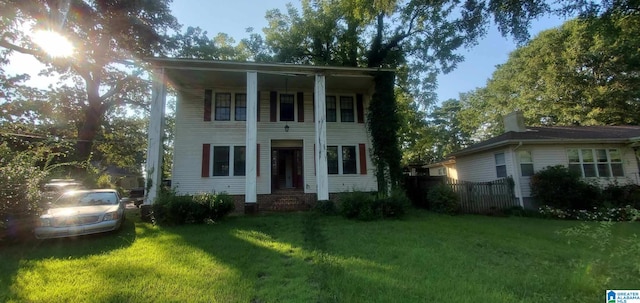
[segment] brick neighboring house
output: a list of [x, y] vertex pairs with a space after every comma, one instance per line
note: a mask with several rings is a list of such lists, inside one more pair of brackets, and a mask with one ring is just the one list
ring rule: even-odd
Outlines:
[[505, 116], [505, 133], [448, 155], [446, 161], [430, 165], [430, 169], [446, 168], [447, 175], [454, 179], [476, 182], [486, 182], [506, 177], [512, 177], [514, 181], [516, 198], [521, 206], [529, 208], [536, 208], [531, 197], [530, 178], [534, 173], [548, 166], [563, 165], [579, 173], [585, 178], [603, 185], [613, 182], [640, 184], [639, 168], [640, 126], [565, 126], [543, 127], [525, 127], [521, 112], [515, 112]]
[[393, 71], [380, 69], [282, 64], [270, 64], [184, 59], [154, 58], [148, 60], [154, 67], [154, 85], [152, 101], [148, 159], [146, 169], [151, 188], [144, 204], [151, 204], [157, 192], [156, 184], [160, 178], [157, 167], [161, 167], [161, 140], [167, 83], [174, 88], [177, 96], [172, 184], [178, 193], [225, 192], [236, 197], [236, 210], [251, 212], [257, 210], [304, 209], [317, 200], [327, 200], [333, 194], [354, 189], [372, 191], [378, 189], [369, 151], [371, 144], [366, 128], [366, 111], [374, 90], [373, 73]]

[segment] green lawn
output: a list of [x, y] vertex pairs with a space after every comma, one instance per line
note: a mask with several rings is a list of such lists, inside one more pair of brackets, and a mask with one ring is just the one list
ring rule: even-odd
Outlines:
[[0, 302], [376, 302], [602, 302], [606, 289], [640, 289], [640, 254], [611, 255], [625, 250], [619, 244], [633, 234], [640, 234], [640, 223], [618, 223], [613, 230], [614, 246], [602, 251], [596, 242], [556, 233], [579, 223], [514, 217], [506, 218], [475, 216], [443, 216], [419, 211], [402, 220], [367, 222], [348, 221], [339, 217], [319, 217], [306, 213], [266, 215], [228, 218], [218, 224], [174, 227], [158, 227], [140, 222], [135, 213], [130, 213], [127, 223], [119, 233], [69, 239], [30, 242], [0, 247]]

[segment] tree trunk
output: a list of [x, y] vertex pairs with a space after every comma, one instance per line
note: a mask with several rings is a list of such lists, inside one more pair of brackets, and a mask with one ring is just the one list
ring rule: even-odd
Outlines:
[[84, 122], [79, 126], [78, 133], [78, 140], [76, 146], [77, 149], [76, 154], [76, 160], [81, 161], [88, 160], [92, 152], [93, 143], [99, 131], [104, 114], [100, 107], [96, 108], [95, 106], [90, 106], [85, 108]]

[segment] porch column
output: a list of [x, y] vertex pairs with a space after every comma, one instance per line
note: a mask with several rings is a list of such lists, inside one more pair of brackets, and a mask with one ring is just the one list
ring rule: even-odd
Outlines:
[[257, 201], [257, 172], [256, 168], [257, 156], [257, 71], [248, 71], [247, 74], [246, 97], [246, 138], [245, 169], [245, 203], [250, 203], [255, 205]]
[[329, 199], [328, 182], [327, 152], [326, 131], [326, 111], [325, 88], [325, 75], [321, 74], [315, 74], [315, 81], [314, 91], [315, 101], [315, 139], [316, 151], [315, 155], [316, 169], [317, 195], [317, 200], [321, 201]]
[[145, 171], [146, 172], [145, 189], [145, 195], [144, 204], [149, 205], [153, 204], [159, 192], [162, 179], [163, 141], [162, 143], [164, 128], [164, 118], [166, 98], [166, 93], [164, 69], [157, 69], [152, 72], [153, 81], [152, 88], [152, 97], [150, 107], [150, 117], [148, 133], [148, 146]]

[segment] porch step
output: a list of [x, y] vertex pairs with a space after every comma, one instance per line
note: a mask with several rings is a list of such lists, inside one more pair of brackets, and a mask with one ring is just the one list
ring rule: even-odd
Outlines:
[[304, 195], [279, 195], [272, 198], [274, 198], [272, 203], [266, 203], [260, 207], [261, 210], [270, 211], [305, 211], [310, 209], [309, 205], [304, 202]]

